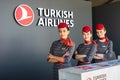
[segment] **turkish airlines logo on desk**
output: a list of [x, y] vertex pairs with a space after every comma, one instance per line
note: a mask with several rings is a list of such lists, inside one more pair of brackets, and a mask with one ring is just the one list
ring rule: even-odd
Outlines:
[[92, 78], [87, 78], [87, 80], [92, 80]]
[[18, 6], [15, 11], [15, 18], [18, 23], [23, 26], [27, 26], [31, 25], [34, 19], [34, 13], [31, 7], [25, 4], [22, 4]]

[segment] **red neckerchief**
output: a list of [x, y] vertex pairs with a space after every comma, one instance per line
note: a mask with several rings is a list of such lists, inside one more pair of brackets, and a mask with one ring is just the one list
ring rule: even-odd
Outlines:
[[91, 39], [90, 41], [86, 41], [85, 39], [85, 44], [87, 44], [91, 43]]
[[109, 41], [108, 37], [102, 37], [104, 38], [99, 38], [99, 40], [104, 40], [105, 38], [105, 42], [107, 45]]
[[65, 38], [61, 38], [60, 41], [64, 43], [65, 46], [73, 46], [74, 45], [73, 41], [69, 38], [63, 39]]
[[106, 38], [104, 37], [100, 38], [98, 39], [100, 40], [104, 40]]
[[96, 44], [97, 47], [99, 45], [93, 40], [89, 40], [91, 41], [85, 41], [85, 44], [90, 44], [88, 43]]

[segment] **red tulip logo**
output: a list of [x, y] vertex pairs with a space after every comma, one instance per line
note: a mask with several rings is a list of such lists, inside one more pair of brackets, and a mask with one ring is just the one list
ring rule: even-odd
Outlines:
[[34, 13], [31, 7], [25, 4], [22, 4], [18, 6], [15, 11], [15, 18], [18, 23], [23, 26], [27, 26], [31, 25], [34, 19]]

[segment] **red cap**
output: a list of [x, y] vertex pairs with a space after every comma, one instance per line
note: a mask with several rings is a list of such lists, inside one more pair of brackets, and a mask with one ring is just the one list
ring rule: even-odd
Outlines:
[[65, 23], [63, 22], [62, 22], [60, 24], [59, 22], [58, 28], [64, 28], [69, 26]]
[[85, 26], [82, 28], [82, 32], [91, 32], [91, 30], [90, 26]]
[[96, 26], [96, 30], [102, 30], [104, 27], [104, 25], [102, 24], [97, 24]]

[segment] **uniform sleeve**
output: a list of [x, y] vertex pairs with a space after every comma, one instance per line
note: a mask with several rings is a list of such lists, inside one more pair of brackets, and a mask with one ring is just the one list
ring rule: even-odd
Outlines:
[[104, 56], [108, 59], [112, 57], [113, 51], [113, 43], [114, 42], [110, 41], [109, 40], [108, 49], [106, 53], [106, 56]]
[[75, 59], [75, 52], [78, 51], [76, 52], [80, 51], [78, 50], [80, 46], [80, 44], [74, 52], [72, 58]]
[[72, 58], [75, 59], [75, 53], [76, 49], [73, 53], [73, 54]]
[[93, 58], [95, 53], [96, 53], [97, 49], [97, 46], [94, 44], [89, 51], [87, 55], [88, 56], [84, 58], [84, 62], [91, 62]]
[[50, 49], [49, 53], [53, 54], [53, 48], [54, 42], [53, 42], [50, 48]]
[[64, 63], [69, 63], [73, 55], [75, 47], [75, 43], [74, 46], [70, 47], [69, 50], [68, 50], [70, 55], [65, 57], [64, 59]]

